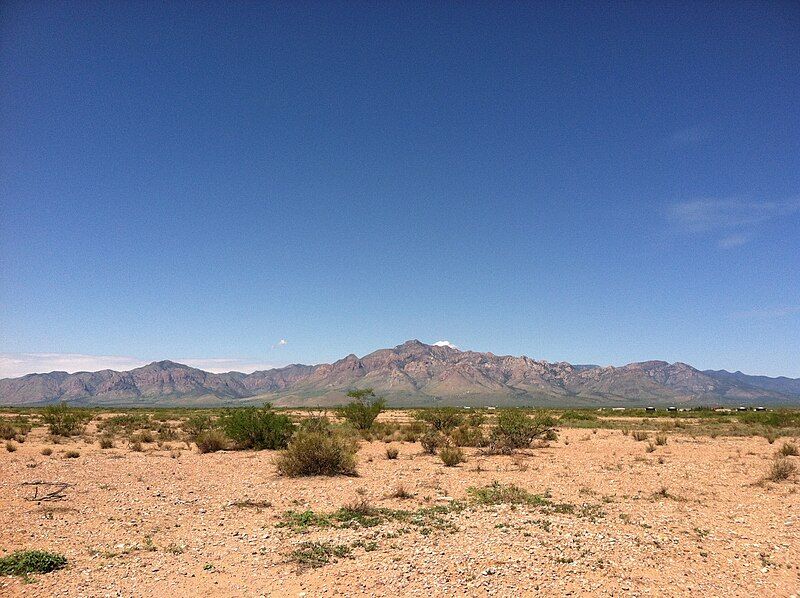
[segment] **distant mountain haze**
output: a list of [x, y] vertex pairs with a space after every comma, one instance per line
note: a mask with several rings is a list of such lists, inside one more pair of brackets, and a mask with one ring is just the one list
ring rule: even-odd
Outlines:
[[540, 406], [606, 406], [748, 404], [790, 405], [800, 403], [800, 379], [746, 375], [740, 372], [698, 370], [681, 362], [647, 361], [617, 367], [573, 364], [460, 350], [449, 344], [429, 345], [414, 339], [390, 349], [381, 349], [362, 357], [351, 354], [331, 364], [307, 365], [298, 364], [246, 374], [240, 372], [212, 373], [170, 361], [161, 361], [128, 371], [103, 370], [95, 372], [33, 374], [0, 380], [0, 404], [36, 406], [63, 401], [78, 405], [121, 406], [198, 406], [245, 405], [269, 401], [278, 406], [323, 406], [343, 403], [348, 389], [371, 387], [395, 406], [465, 405]]

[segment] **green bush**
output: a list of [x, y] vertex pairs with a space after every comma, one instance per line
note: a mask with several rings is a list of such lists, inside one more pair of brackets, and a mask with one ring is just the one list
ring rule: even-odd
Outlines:
[[91, 419], [91, 415], [87, 410], [71, 407], [65, 403], [56, 404], [45, 407], [42, 413], [42, 419], [44, 423], [48, 425], [51, 434], [59, 436], [73, 436], [81, 434], [84, 430], [86, 423]]
[[0, 559], [0, 575], [15, 575], [24, 576], [33, 573], [48, 573], [62, 568], [66, 566], [67, 560], [64, 556], [54, 553], [36, 550], [29, 550], [25, 551], [17, 551]]
[[346, 395], [354, 400], [345, 406], [339, 409], [339, 415], [358, 430], [369, 430], [372, 426], [375, 420], [385, 406], [385, 399], [375, 397], [374, 389], [368, 388], [366, 389], [352, 390]]
[[466, 461], [466, 458], [461, 448], [457, 447], [443, 447], [439, 452], [440, 457], [445, 466], [452, 467]]
[[261, 408], [239, 408], [231, 410], [222, 416], [219, 423], [221, 428], [227, 436], [235, 442], [239, 448], [260, 450], [285, 448], [295, 429], [295, 425], [287, 415], [278, 413], [272, 410], [271, 405], [266, 404]]
[[508, 454], [518, 449], [529, 447], [533, 440], [551, 438], [555, 432], [556, 421], [553, 417], [543, 414], [537, 414], [532, 417], [521, 411], [511, 409], [501, 411], [497, 418], [497, 423], [491, 434], [490, 446], [494, 452]]
[[464, 425], [457, 428], [451, 432], [450, 436], [456, 446], [463, 447], [483, 447], [487, 445], [487, 440], [482, 429], [479, 427]]
[[324, 432], [303, 430], [298, 431], [291, 440], [286, 450], [281, 453], [276, 460], [277, 469], [280, 474], [291, 477], [323, 475], [327, 476], [342, 475], [355, 475], [356, 455], [358, 444], [354, 437], [340, 430], [332, 429]]
[[190, 438], [195, 438], [201, 434], [211, 429], [212, 425], [212, 419], [209, 415], [202, 413], [198, 413], [191, 416], [181, 424], [181, 428], [188, 434]]
[[435, 454], [439, 448], [445, 444], [445, 439], [442, 434], [433, 430], [430, 430], [421, 437], [420, 440], [423, 450], [427, 454]]
[[567, 421], [571, 420], [574, 421], [594, 421], [598, 419], [596, 415], [582, 410], [567, 410], [561, 415], [560, 419]]
[[[213, 429], [201, 433], [195, 438], [195, 442], [200, 453], [203, 454], [226, 449], [228, 445], [228, 438], [221, 430]], [[139, 450], [141, 450], [141, 444], [139, 444]]]
[[420, 420], [429, 423], [434, 430], [439, 431], [446, 431], [455, 428], [463, 423], [464, 417], [463, 413], [459, 409], [452, 407], [442, 407], [438, 408], [421, 410], [415, 413], [415, 417]]

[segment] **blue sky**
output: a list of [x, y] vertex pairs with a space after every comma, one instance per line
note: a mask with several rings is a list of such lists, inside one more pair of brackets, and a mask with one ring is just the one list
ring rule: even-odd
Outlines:
[[797, 2], [743, 3], [183, 3], [10, 2], [0, 7], [0, 376], [51, 369], [90, 369], [171, 358], [217, 369], [253, 369], [269, 364], [326, 361], [418, 338], [430, 342], [446, 339], [463, 348], [581, 363], [616, 364], [654, 358], [755, 373], [800, 376], [800, 12]]

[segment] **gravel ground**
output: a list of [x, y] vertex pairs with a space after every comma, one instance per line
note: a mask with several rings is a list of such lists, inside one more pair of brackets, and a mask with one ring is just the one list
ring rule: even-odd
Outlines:
[[[273, 451], [202, 454], [186, 449], [169, 451], [145, 444], [145, 452], [132, 452], [123, 441], [107, 451], [79, 439], [56, 445], [48, 444], [43, 428], [37, 428], [16, 451], [0, 453], [0, 556], [17, 549], [49, 549], [68, 557], [67, 569], [28, 579], [0, 577], [0, 596], [442, 596], [615, 595], [637, 596], [800, 596], [800, 497], [798, 479], [758, 485], [782, 440], [770, 444], [763, 438], [696, 438], [671, 434], [667, 444], [648, 454], [646, 444], [614, 430], [565, 430], [559, 442], [516, 456], [482, 456], [477, 449], [466, 449], [469, 462], [449, 469], [414, 443], [392, 443], [401, 451], [398, 460], [387, 460], [383, 442], [364, 443], [359, 453], [358, 477], [287, 479], [276, 476]], [[419, 524], [390, 519], [372, 527], [280, 527], [287, 510], [329, 513], [361, 499], [374, 506], [413, 511], [437, 505], [450, 512]], [[523, 505], [479, 505], [470, 501], [467, 489], [496, 483], [516, 485], [566, 507]], [[297, 562], [290, 554], [308, 541], [348, 547], [349, 552], [315, 569]], [[32, 491], [21, 483], [36, 480], [70, 482], [66, 501], [38, 503], [26, 500]], [[413, 495], [406, 500], [388, 497], [400, 484]], [[66, 450], [79, 450], [79, 458], [65, 458]], [[54, 449], [51, 457], [39, 454], [46, 445]]]

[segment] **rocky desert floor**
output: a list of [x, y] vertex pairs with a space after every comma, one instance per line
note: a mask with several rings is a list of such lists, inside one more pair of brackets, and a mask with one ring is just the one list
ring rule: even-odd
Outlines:
[[[558, 442], [510, 456], [486, 456], [478, 449], [467, 449], [468, 462], [446, 468], [438, 457], [423, 454], [418, 442], [362, 442], [357, 477], [279, 478], [272, 451], [231, 451], [202, 454], [180, 442], [166, 450], [153, 444], [133, 452], [124, 441], [104, 450], [91, 438], [52, 443], [43, 427], [36, 427], [14, 452], [0, 452], [0, 556], [22, 549], [42, 549], [64, 554], [70, 563], [65, 569], [28, 578], [0, 577], [0, 596], [571, 596], [800, 596], [800, 486], [796, 475], [781, 483], [761, 482], [782, 439], [769, 443], [764, 437], [710, 437], [669, 434], [667, 444], [648, 453], [645, 444], [618, 430], [562, 429]], [[512, 484], [538, 498], [520, 503], [478, 500], [475, 488], [507, 489]], [[34, 488], [22, 484], [36, 480], [68, 482], [63, 501], [30, 501]], [[331, 515], [346, 505], [371, 515], [349, 520]], [[399, 449], [398, 459], [387, 459], [387, 445]]]

